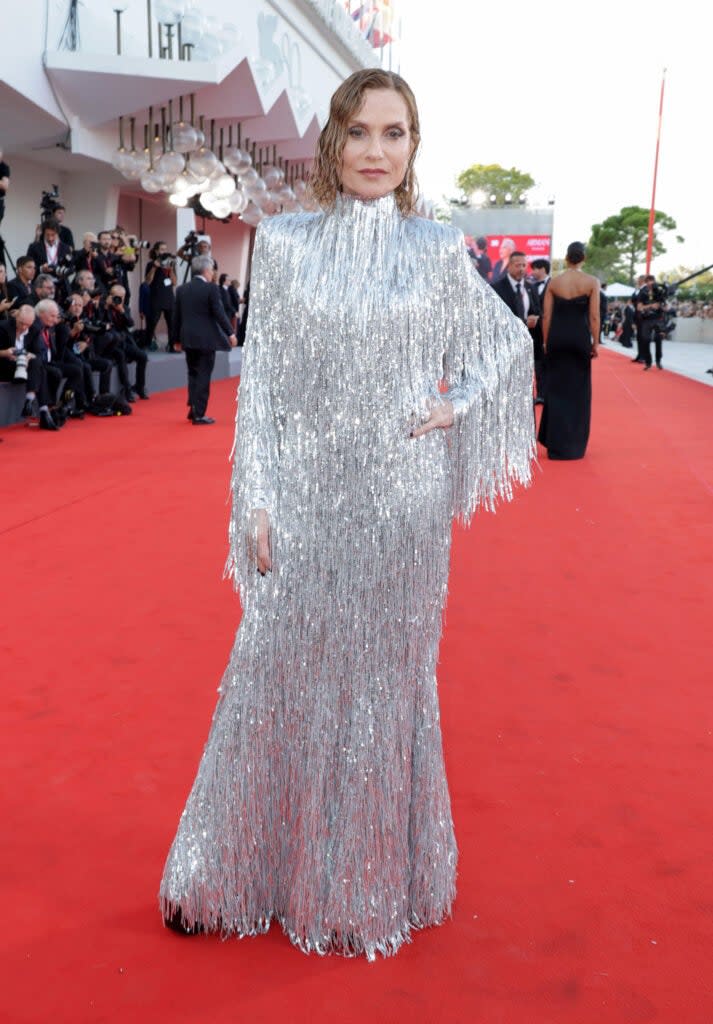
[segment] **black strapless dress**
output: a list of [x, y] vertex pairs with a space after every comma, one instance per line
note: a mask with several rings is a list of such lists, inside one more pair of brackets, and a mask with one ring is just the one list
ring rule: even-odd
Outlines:
[[571, 460], [584, 457], [589, 437], [591, 409], [591, 335], [589, 321], [589, 297], [585, 295], [564, 299], [553, 295], [554, 304], [546, 352], [546, 388], [544, 405], [538, 435], [539, 442], [546, 448], [550, 459]]

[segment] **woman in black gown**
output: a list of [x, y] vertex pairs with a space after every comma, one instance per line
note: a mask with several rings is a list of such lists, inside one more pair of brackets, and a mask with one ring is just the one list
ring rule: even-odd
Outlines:
[[545, 293], [543, 324], [547, 381], [545, 399], [538, 435], [539, 442], [547, 449], [549, 459], [570, 460], [584, 457], [589, 439], [591, 407], [591, 360], [598, 355], [600, 330], [599, 279], [581, 271], [586, 249], [581, 242], [573, 242], [568, 246], [565, 271], [551, 281]]

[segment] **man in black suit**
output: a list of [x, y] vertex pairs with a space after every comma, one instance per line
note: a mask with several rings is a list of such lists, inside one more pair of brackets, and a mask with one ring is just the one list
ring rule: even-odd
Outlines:
[[66, 278], [68, 273], [74, 270], [74, 250], [59, 239], [59, 225], [55, 220], [51, 219], [43, 222], [41, 240], [29, 244], [27, 253], [34, 261], [39, 272], [51, 276], [58, 287], [58, 292], [63, 300], [66, 294]]
[[[43, 299], [35, 306], [36, 318], [29, 331], [26, 349], [35, 356], [33, 367], [39, 370], [36, 395], [39, 406], [39, 424], [42, 429], [54, 431], [59, 429], [50, 412], [50, 406], [56, 404], [57, 395], [62, 379], [66, 378], [67, 387], [76, 391], [82, 389], [82, 372], [80, 366], [61, 364], [55, 330], [59, 320], [59, 308], [56, 302], [51, 299]], [[28, 387], [28, 399], [30, 395]]]
[[551, 265], [549, 260], [545, 258], [535, 258], [531, 263], [532, 286], [537, 296], [540, 312], [540, 316], [535, 327], [531, 332], [533, 338], [536, 387], [536, 393], [535, 404], [542, 405], [544, 402], [546, 362], [545, 357], [542, 326], [542, 313], [544, 309], [544, 297], [550, 281], [550, 273]]
[[173, 344], [180, 344], [185, 352], [188, 377], [188, 418], [196, 425], [208, 425], [216, 422], [206, 415], [210, 389], [210, 380], [215, 361], [215, 350], [226, 350], [237, 345], [237, 339], [224, 309], [218, 285], [213, 282], [214, 267], [212, 258], [207, 255], [194, 257], [191, 265], [193, 276], [191, 281], [177, 288], [173, 327]]
[[644, 348], [642, 339], [641, 320], [638, 310], [639, 296], [643, 292], [646, 278], [645, 275], [640, 275], [637, 279], [637, 286], [631, 297], [631, 302], [633, 303], [635, 311], [634, 316], [634, 324], [636, 332], [637, 350], [637, 355], [631, 362], [645, 364]]
[[517, 317], [521, 319], [527, 326], [533, 339], [533, 350], [537, 352], [537, 339], [535, 333], [540, 322], [541, 310], [537, 294], [533, 286], [525, 280], [527, 265], [527, 259], [525, 253], [515, 250], [510, 256], [504, 276], [492, 285], [493, 289]]

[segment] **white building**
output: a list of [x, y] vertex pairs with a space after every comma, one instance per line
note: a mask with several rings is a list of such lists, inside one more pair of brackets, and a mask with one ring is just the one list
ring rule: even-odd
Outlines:
[[[196, 124], [201, 117], [208, 145], [238, 144], [249, 150], [259, 170], [276, 161], [286, 167], [288, 182], [306, 173], [332, 91], [352, 71], [381, 62], [382, 54], [366, 41], [342, 4], [331, 0], [241, 0], [227, 9], [216, 0], [204, 0], [192, 9], [182, 0], [24, 0], [21, 16], [4, 17], [0, 55], [0, 143], [12, 172], [2, 231], [8, 253], [14, 259], [25, 253], [39, 223], [41, 193], [56, 184], [78, 247], [84, 232], [121, 225], [142, 239], [166, 241], [174, 252], [194, 223], [194, 211], [172, 207], [165, 192], [149, 194], [138, 181], [126, 179], [114, 166], [119, 142], [119, 118], [123, 123], [125, 149], [130, 149], [131, 118], [137, 155], [144, 149], [144, 125], [167, 123], [178, 120], [180, 103], [187, 119], [193, 102]], [[229, 222], [205, 221], [221, 269], [245, 282], [253, 227], [235, 215]], [[152, 162], [161, 156], [161, 142]], [[204, 222], [196, 217], [199, 232]]]

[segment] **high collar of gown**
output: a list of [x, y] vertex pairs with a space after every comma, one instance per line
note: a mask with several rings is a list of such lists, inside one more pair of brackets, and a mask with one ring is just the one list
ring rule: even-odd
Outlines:
[[367, 224], [379, 222], [385, 225], [396, 223], [401, 220], [401, 214], [398, 208], [394, 191], [378, 198], [370, 199], [338, 192], [335, 198], [334, 206], [329, 213], [337, 220], [348, 223]]
[[376, 271], [386, 274], [395, 259], [400, 246], [401, 230], [404, 219], [396, 203], [395, 196], [393, 192], [375, 199], [369, 199], [338, 193], [333, 206], [327, 210], [323, 222], [327, 248], [325, 255], [335, 270], [350, 275], [354, 281], [366, 276], [373, 276]]

